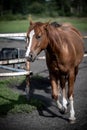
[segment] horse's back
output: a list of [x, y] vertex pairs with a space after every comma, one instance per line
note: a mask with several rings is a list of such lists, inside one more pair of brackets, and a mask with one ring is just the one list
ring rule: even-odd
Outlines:
[[65, 39], [67, 39], [69, 45], [70, 43], [71, 47], [71, 50], [72, 48], [75, 53], [76, 57], [76, 64], [79, 64], [81, 61], [83, 57], [84, 51], [84, 43], [83, 38], [80, 32], [74, 27], [70, 24], [68, 23], [69, 24], [66, 23], [64, 24], [63, 24], [61, 28], [63, 32], [63, 35], [65, 32]]
[[67, 29], [65, 30], [69, 29], [73, 31], [75, 33], [81, 38], [83, 38], [83, 37], [79, 30], [76, 29], [72, 24], [68, 23], [63, 23], [61, 27], [63, 28], [61, 29]]

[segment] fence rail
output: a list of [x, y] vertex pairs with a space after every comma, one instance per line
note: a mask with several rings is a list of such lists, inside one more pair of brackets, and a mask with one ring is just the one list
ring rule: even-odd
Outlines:
[[8, 34], [3, 33], [1, 35], [0, 33], [0, 38], [5, 38], [18, 40], [25, 40], [26, 34], [27, 33], [6, 33]]
[[83, 36], [84, 40], [85, 38], [86, 40], [87, 36]]
[[13, 76], [26, 75], [31, 75], [32, 73], [32, 71], [27, 71], [23, 69], [19, 69], [6, 66], [4, 66], [0, 65], [0, 68], [3, 69], [8, 70], [13, 72], [1, 73], [0, 72], [0, 77], [9, 76]]
[[[24, 63], [26, 62], [26, 58], [20, 58], [16, 59], [6, 60], [1, 60], [0, 63], [1, 66], [2, 64], [4, 65], [8, 64], [7, 65], [11, 64], [15, 64]], [[45, 56], [39, 56], [41, 57], [37, 57], [37, 60], [45, 60]]]
[[12, 72], [4, 73], [0, 73], [0, 77], [7, 77], [10, 76], [8, 77], [15, 76], [21, 76], [26, 75], [30, 75], [32, 73], [30, 71], [27, 71], [23, 72]]
[[17, 59], [5, 60], [0, 61], [0, 65], [3, 65], [1, 64], [5, 65], [8, 64], [6, 65], [13, 64], [22, 63], [26, 62], [26, 59], [24, 58], [19, 58], [21, 59]]

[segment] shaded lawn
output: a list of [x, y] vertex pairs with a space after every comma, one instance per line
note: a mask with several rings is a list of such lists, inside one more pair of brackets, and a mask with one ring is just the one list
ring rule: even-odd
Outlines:
[[9, 78], [11, 79], [0, 80], [0, 113], [1, 117], [3, 115], [7, 115], [9, 113], [27, 113], [31, 112], [36, 109], [39, 108], [37, 109], [41, 109], [41, 108], [43, 104], [40, 100], [33, 98], [29, 101], [26, 100], [26, 96], [25, 95], [21, 95], [18, 91], [13, 91], [15, 90], [8, 86], [11, 85], [17, 82], [17, 83], [21, 83], [24, 82], [25, 79], [23, 78], [18, 78], [20, 79], [16, 78]]

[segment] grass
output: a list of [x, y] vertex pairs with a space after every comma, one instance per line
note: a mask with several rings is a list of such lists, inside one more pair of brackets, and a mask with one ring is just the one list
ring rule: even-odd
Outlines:
[[0, 33], [8, 33], [15, 32], [13, 33], [22, 32], [26, 32], [28, 28], [29, 24], [27, 20], [16, 20], [14, 21], [0, 21]]
[[[26, 32], [29, 26], [29, 21], [27, 20], [15, 20], [13, 21], [0, 21], [0, 33], [8, 33], [15, 32], [13, 33], [18, 32]], [[66, 17], [53, 18], [49, 17], [45, 18], [37, 17], [33, 17], [33, 20], [36, 21], [46, 22], [50, 20], [52, 21], [56, 21], [60, 23], [66, 22], [70, 22], [71, 23], [81, 31], [87, 31], [87, 18], [80, 18]]]
[[38, 108], [39, 109], [41, 109], [43, 105], [43, 104], [40, 100], [32, 98], [30, 101], [27, 101], [25, 95], [21, 95], [18, 91], [14, 91], [11, 86], [10, 88], [9, 86], [16, 82], [18, 84], [19, 82], [19, 84], [23, 82], [24, 81], [24, 77], [22, 78], [12, 78], [4, 80], [0, 80], [0, 115], [6, 115], [10, 113], [29, 113]]

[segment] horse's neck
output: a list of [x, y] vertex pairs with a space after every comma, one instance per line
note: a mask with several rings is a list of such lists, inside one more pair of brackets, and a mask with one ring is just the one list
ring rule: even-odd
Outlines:
[[50, 58], [55, 59], [61, 54], [60, 51], [61, 50], [55, 47], [57, 46], [54, 46], [54, 47], [50, 44], [49, 43], [46, 49], [46, 52], [49, 54]]
[[46, 49], [47, 52], [51, 54], [55, 53], [51, 46], [50, 47], [49, 43]]
[[58, 54], [59, 55], [60, 54], [62, 49], [62, 45], [60, 41], [60, 39], [59, 39], [55, 42], [53, 41], [56, 41], [51, 39], [51, 42], [50, 39], [47, 47], [47, 49], [48, 53], [52, 54], [55, 55], [53, 54]]
[[56, 60], [57, 60], [57, 55], [56, 57], [57, 54], [56, 53], [50, 45], [49, 44], [45, 50], [46, 55], [49, 57], [51, 58], [49, 59]]
[[59, 54], [62, 49], [62, 43], [63, 45], [62, 40], [62, 36], [60, 34], [59, 30], [51, 26], [50, 25], [47, 33], [47, 37], [49, 40], [47, 41], [49, 41], [47, 49], [48, 49], [48, 53], [50, 49], [51, 52], [58, 53]]

